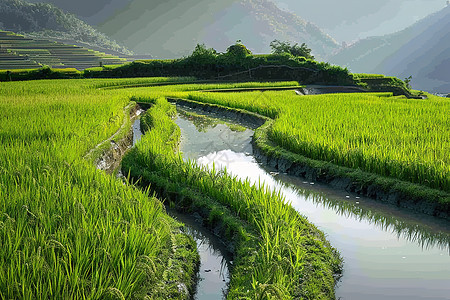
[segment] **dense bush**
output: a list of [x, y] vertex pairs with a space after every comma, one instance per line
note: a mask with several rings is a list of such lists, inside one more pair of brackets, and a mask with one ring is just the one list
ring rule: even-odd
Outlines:
[[227, 50], [226, 54], [229, 56], [237, 58], [244, 58], [247, 56], [252, 54], [252, 52], [244, 45], [240, 42], [239, 41], [235, 43], [237, 44], [231, 45], [231, 46], [227, 48]]
[[76, 69], [72, 68], [58, 69], [53, 69], [46, 66], [39, 69], [21, 69], [9, 71], [10, 70], [0, 70], [0, 81], [13, 81], [24, 80], [47, 79], [59, 79], [78, 78], [82, 78], [82, 73]]
[[292, 45], [288, 42], [284, 42], [277, 40], [275, 40], [271, 42], [270, 46], [272, 49], [272, 53], [277, 54], [281, 54], [285, 53], [290, 55], [304, 57], [310, 59], [314, 59], [314, 57], [311, 53], [312, 51], [304, 42], [300, 45], [296, 44]]
[[347, 69], [327, 63], [319, 62], [303, 57], [296, 57], [286, 53], [263, 55], [254, 55], [242, 44], [238, 42], [228, 48], [227, 53], [218, 53], [213, 49], [207, 49], [205, 45], [197, 45], [191, 56], [173, 60], [156, 60], [136, 61], [113, 69], [91, 70], [85, 71], [85, 77], [135, 77], [158, 76], [192, 76], [202, 79], [231, 80], [238, 81], [259, 80], [263, 81], [288, 80], [298, 81], [302, 83], [335, 84], [354, 84], [353, 78]]

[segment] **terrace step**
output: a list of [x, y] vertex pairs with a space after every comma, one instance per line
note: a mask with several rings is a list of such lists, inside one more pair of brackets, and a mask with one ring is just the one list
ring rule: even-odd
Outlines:
[[0, 69], [36, 68], [45, 65], [68, 68], [69, 67], [74, 67], [80, 70], [101, 65], [115, 64], [114, 65], [127, 63], [127, 59], [114, 56], [82, 47], [55, 42], [39, 38], [37, 39], [29, 38], [6, 31], [0, 31]]

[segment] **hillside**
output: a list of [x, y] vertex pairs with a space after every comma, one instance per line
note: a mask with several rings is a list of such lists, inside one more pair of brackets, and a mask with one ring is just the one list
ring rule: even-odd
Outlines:
[[44, 65], [55, 68], [75, 68], [79, 70], [100, 65], [115, 65], [125, 63], [126, 59], [121, 58], [82, 47], [55, 42], [43, 39], [35, 39], [16, 34], [6, 31], [0, 31], [0, 70], [27, 69], [31, 69], [38, 68]]
[[86, 0], [71, 1], [63, 0], [26, 0], [27, 2], [34, 3], [44, 2], [53, 4], [57, 7], [65, 11], [75, 15], [90, 25], [95, 26], [103, 22], [113, 15], [114, 15], [115, 11], [122, 9], [127, 6], [128, 3], [133, 0], [94, 0], [96, 1]]
[[269, 45], [272, 40], [277, 39], [308, 44], [316, 57], [321, 57], [338, 47], [337, 43], [313, 24], [305, 21], [294, 14], [280, 10], [273, 2], [265, 0], [231, 0], [210, 2], [206, 0], [188, 0], [181, 2], [175, 0], [163, 1], [159, 0], [150, 2], [143, 0], [133, 0], [124, 8], [99, 26], [101, 30], [115, 39], [121, 41], [134, 51], [141, 54], [150, 53], [159, 58], [171, 58], [189, 54], [197, 43], [205, 43], [219, 51], [223, 51], [237, 40], [242, 40], [254, 53], [266, 53], [270, 51]]
[[55, 39], [80, 42], [90, 46], [112, 51], [123, 54], [133, 54], [129, 50], [115, 42], [105, 35], [79, 19], [74, 15], [66, 13], [53, 5], [44, 3], [38, 3], [34, 4], [19, 0], [0, 0], [0, 29], [26, 34], [35, 38]]
[[412, 75], [412, 87], [432, 92], [450, 92], [450, 5], [442, 10], [418, 22], [402, 31], [390, 35], [368, 38], [360, 41], [329, 58], [330, 62], [349, 67], [352, 72], [373, 73], [380, 73], [405, 78]]

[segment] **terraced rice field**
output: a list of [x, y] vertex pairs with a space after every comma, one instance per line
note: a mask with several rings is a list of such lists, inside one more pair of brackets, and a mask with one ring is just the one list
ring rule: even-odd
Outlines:
[[[164, 97], [180, 97], [253, 111], [274, 119], [269, 135], [271, 142], [292, 152], [341, 165], [428, 186], [444, 192], [448, 191], [449, 163], [448, 156], [450, 129], [448, 119], [450, 103], [447, 99], [431, 97], [427, 100], [411, 100], [384, 94], [344, 94], [300, 96], [291, 91], [244, 92], [240, 93], [208, 93], [201, 90], [299, 85], [295, 82], [265, 83], [185, 84], [193, 78], [138, 78], [140, 79], [54, 80], [2, 83], [0, 94], [0, 144], [0, 298], [104, 298], [187, 298], [186, 290], [192, 290], [197, 256], [194, 242], [182, 232], [182, 225], [168, 217], [160, 200], [149, 196], [147, 192], [95, 169], [93, 159], [86, 161], [85, 156], [94, 147], [114, 134], [125, 135], [119, 128], [130, 128], [126, 107], [134, 100], [152, 103], [152, 107], [141, 121], [148, 126], [146, 135], [124, 161], [137, 178], [143, 178], [166, 192], [164, 198], [173, 196], [189, 208], [207, 214], [205, 218], [213, 225], [221, 224], [219, 231], [231, 241], [236, 253], [230, 283], [230, 298], [333, 298], [335, 280], [341, 268], [339, 255], [326, 240], [323, 234], [295, 211], [278, 193], [265, 190], [220, 171], [208, 171], [191, 162], [184, 162], [176, 151], [181, 131], [173, 121], [174, 109]], [[163, 84], [179, 82], [175, 85], [114, 89], [113, 87]]]
[[[0, 263], [0, 298], [110, 298], [119, 299], [152, 297], [157, 299], [188, 298], [186, 291], [193, 288], [194, 272], [198, 258], [193, 240], [182, 232], [182, 225], [168, 217], [160, 200], [115, 177], [96, 170], [92, 160], [86, 161], [84, 156], [100, 142], [118, 132], [119, 137], [127, 132], [118, 130], [123, 124], [130, 129], [126, 108], [132, 99], [148, 97], [148, 90], [134, 89], [105, 90], [99, 88], [110, 85], [185, 81], [186, 77], [137, 79], [101, 80], [52, 80], [3, 83], [0, 92], [0, 118], [2, 122], [0, 133]], [[334, 283], [332, 271], [340, 266], [338, 256], [326, 243], [319, 231], [281, 201], [264, 209], [263, 203], [275, 200], [277, 196], [244, 184], [248, 200], [254, 199], [250, 195], [257, 193], [260, 204], [252, 209], [262, 217], [253, 221], [253, 230], [231, 223], [226, 232], [240, 234], [245, 247], [238, 250], [240, 272], [235, 273], [231, 289], [235, 294], [264, 296], [309, 293], [332, 295]], [[282, 236], [277, 229], [266, 228], [263, 212], [269, 212], [274, 217], [281, 212], [296, 231], [283, 232], [283, 237], [295, 244], [310, 241], [308, 248], [290, 247], [281, 240], [276, 244], [272, 244], [272, 235]], [[311, 278], [305, 279], [302, 289], [292, 284], [293, 278], [299, 278], [304, 263], [315, 266]], [[267, 268], [278, 270], [278, 265], [270, 258], [277, 256], [289, 267], [278, 271], [279, 277], [267, 278]], [[203, 184], [215, 184], [217, 174], [201, 173], [206, 176]], [[224, 199], [230, 196], [209, 188], [212, 196]], [[254, 257], [263, 263], [251, 273], [247, 272], [255, 262]], [[221, 218], [223, 211], [216, 209], [212, 211], [212, 218]], [[194, 85], [185, 85], [172, 88], [176, 90], [194, 89]], [[304, 252], [320, 252], [302, 261]], [[216, 88], [234, 88], [237, 84], [224, 84]], [[200, 171], [193, 166], [187, 166], [192, 174]], [[212, 89], [212, 85], [202, 85], [195, 89]], [[314, 273], [316, 268], [323, 269], [324, 274]], [[283, 222], [278, 229], [288, 229]], [[242, 184], [227, 178], [229, 182], [238, 185]], [[251, 220], [251, 215], [246, 213], [245, 218]], [[176, 128], [171, 125], [160, 129]], [[323, 278], [327, 278], [327, 284], [323, 285]]]
[[[149, 292], [164, 299], [168, 293], [177, 293], [176, 285], [172, 289], [167, 285], [161, 285], [161, 274], [192, 274], [196, 259], [195, 244], [180, 231], [180, 225], [166, 215], [160, 201], [124, 184], [120, 180], [97, 171], [91, 161], [84, 161], [83, 156], [98, 143], [115, 133], [129, 116], [123, 111], [129, 102], [129, 97], [98, 91], [96, 82], [68, 81], [13, 82], [3, 84], [0, 93], [0, 118], [2, 122], [0, 133], [0, 253], [0, 298], [31, 299], [60, 297], [64, 298], [137, 297], [143, 298]], [[170, 261], [180, 255], [186, 258], [187, 267]]]
[[40, 39], [29, 38], [6, 31], [0, 31], [0, 69], [27, 69], [36, 68], [45, 65], [57, 68], [75, 68], [79, 70], [83, 70], [87, 68], [103, 65], [114, 65], [126, 63], [126, 59], [91, 50], [86, 48]]
[[388, 94], [345, 94], [298, 96], [288, 90], [278, 92], [260, 92], [227, 94], [207, 93], [192, 93], [183, 96], [195, 100], [250, 110], [277, 119], [270, 131], [270, 139], [282, 147], [310, 158], [331, 162], [336, 164], [424, 185], [450, 192], [450, 162], [448, 154], [450, 147], [450, 126], [448, 116], [450, 112], [450, 101], [439, 97], [430, 96], [427, 100], [408, 99], [400, 97], [393, 97]]

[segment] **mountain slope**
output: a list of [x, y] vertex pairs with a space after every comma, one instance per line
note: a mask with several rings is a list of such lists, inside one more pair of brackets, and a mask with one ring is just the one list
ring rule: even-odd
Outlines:
[[0, 30], [0, 69], [12, 70], [13, 69], [27, 69], [38, 68], [44, 65], [55, 68], [75, 68], [79, 70], [92, 67], [96, 67], [100, 65], [111, 65], [124, 64], [127, 60], [117, 57], [82, 47], [64, 44], [43, 39], [35, 39], [14, 34], [14, 33]]
[[336, 42], [332, 38], [325, 34], [316, 26], [301, 19], [293, 14], [282, 11], [272, 2], [265, 0], [229, 0], [212, 2], [207, 0], [186, 0], [181, 2], [176, 0], [160, 1], [133, 0], [126, 7], [98, 27], [114, 38], [123, 42], [137, 53], [146, 53], [150, 52], [158, 57], [164, 58], [190, 54], [197, 43], [205, 43], [209, 46], [222, 51], [239, 39], [254, 52], [261, 53], [271, 51], [269, 45], [272, 40], [277, 39], [301, 43], [306, 42], [313, 50], [314, 56], [323, 56], [338, 47]]
[[90, 45], [119, 52], [125, 54], [131, 54], [131, 52], [125, 48], [90, 26], [73, 15], [64, 13], [62, 10], [50, 4], [39, 3], [33, 4], [20, 0], [0, 0], [0, 29], [23, 33], [36, 37], [51, 39], [61, 39], [78, 41]]
[[71, 13], [75, 15], [84, 21], [93, 26], [103, 22], [113, 15], [115, 11], [122, 9], [132, 0], [82, 0], [73, 1], [63, 0], [26, 0], [27, 2], [36, 3], [44, 2], [53, 4], [64, 11]]
[[380, 73], [404, 78], [409, 76], [413, 77], [412, 84], [413, 88], [436, 92], [450, 92], [450, 5], [437, 13], [433, 14], [400, 32], [380, 37], [374, 37], [362, 40], [348, 48], [329, 58], [329, 62], [347, 66], [352, 72], [375, 73]]
[[289, 10], [300, 16], [314, 23], [338, 40], [347, 42], [369, 37], [388, 34], [402, 30], [429, 15], [442, 9], [445, 5], [445, 0], [379, 0], [375, 1], [345, 0], [336, 1], [332, 0], [316, 0], [312, 1], [302, 0], [272, 0], [283, 9]]

